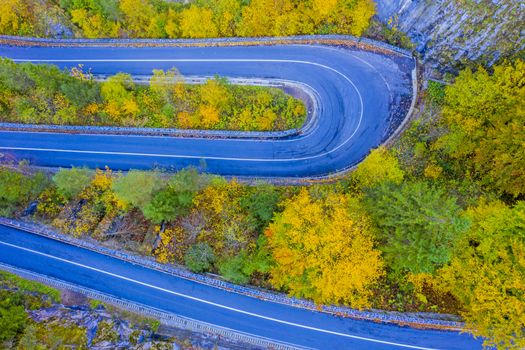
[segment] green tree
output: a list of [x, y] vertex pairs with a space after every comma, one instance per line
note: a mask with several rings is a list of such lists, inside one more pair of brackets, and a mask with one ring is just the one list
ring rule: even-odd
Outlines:
[[188, 250], [185, 255], [185, 263], [188, 268], [194, 272], [202, 272], [209, 271], [212, 267], [215, 260], [215, 256], [212, 249], [208, 244], [204, 243], [198, 243], [191, 246]]
[[489, 188], [516, 196], [525, 194], [525, 152], [523, 152], [523, 140], [525, 140], [525, 61], [518, 60], [513, 64], [505, 64], [494, 67], [494, 72], [491, 76], [485, 69], [481, 68], [475, 73], [468, 69], [460, 73], [454, 84], [446, 89], [445, 103], [443, 110], [444, 122], [449, 132], [438, 141], [437, 146], [456, 159], [459, 165], [468, 169], [479, 178]]
[[130, 170], [127, 174], [119, 177], [113, 181], [112, 188], [117, 198], [128, 205], [131, 205], [142, 210], [148, 206], [156, 192], [164, 186], [164, 182], [158, 173], [144, 171]]
[[17, 339], [21, 334], [25, 328], [27, 323], [28, 317], [24, 307], [24, 299], [22, 294], [20, 293], [8, 291], [0, 291], [0, 345], [4, 345], [8, 348], [15, 344]]
[[[59, 88], [61, 93], [65, 96], [67, 100], [77, 108], [80, 109], [84, 108], [90, 104], [96, 103], [100, 103], [102, 99], [100, 93], [100, 85], [94, 81], [88, 80], [81, 80], [77, 78], [72, 78], [70, 79], [64, 79]], [[77, 72], [81, 72], [81, 70], [77, 68]]]
[[195, 169], [186, 169], [179, 172], [170, 179], [166, 188], [156, 193], [151, 201], [143, 209], [144, 216], [156, 223], [160, 223], [174, 220], [188, 212], [192, 205], [192, 202], [195, 194], [206, 185], [207, 181], [204, 176], [200, 176]]
[[32, 198], [36, 198], [45, 188], [48, 184], [47, 177], [42, 173], [37, 173], [32, 176], [27, 176], [17, 171], [15, 171], [5, 167], [0, 167], [0, 216], [10, 216], [17, 207], [24, 205]]
[[260, 235], [257, 240], [256, 247], [254, 251], [250, 255], [249, 253], [244, 261], [242, 272], [247, 276], [253, 276], [254, 274], [265, 275], [269, 274], [274, 263], [271, 252], [268, 245], [268, 238], [264, 235]]
[[388, 265], [395, 273], [411, 272], [415, 274], [420, 273], [431, 273], [437, 268], [449, 262], [451, 257], [453, 245], [458, 238], [468, 227], [468, 220], [460, 216], [460, 208], [456, 202], [456, 198], [447, 194], [443, 188], [433, 187], [424, 182], [408, 182], [401, 185], [387, 183], [366, 192], [365, 202], [369, 212], [378, 228], [381, 246]]
[[241, 284], [245, 284], [249, 282], [249, 275], [244, 272], [243, 270], [246, 258], [246, 252], [242, 251], [237, 255], [233, 257], [228, 258], [222, 261], [219, 265], [219, 273], [227, 280], [234, 283]]
[[267, 185], [260, 185], [250, 189], [250, 192], [245, 197], [241, 198], [240, 204], [242, 208], [248, 212], [250, 219], [256, 230], [260, 231], [268, 225], [278, 208], [278, 203], [280, 199], [280, 195], [275, 186]]
[[58, 193], [67, 199], [71, 199], [76, 197], [80, 192], [90, 184], [94, 176], [93, 172], [86, 168], [78, 168], [74, 167], [70, 169], [61, 169], [54, 175], [52, 179], [54, 183], [57, 188]]
[[468, 210], [467, 214], [473, 222], [470, 229], [458, 243], [451, 263], [442, 269], [439, 274], [452, 294], [462, 302], [465, 308], [463, 315], [468, 327], [475, 335], [485, 337], [485, 346], [503, 349], [525, 349], [525, 202], [519, 202], [512, 208], [500, 202], [482, 202], [476, 207]]
[[146, 218], [157, 224], [172, 221], [185, 214], [186, 214], [191, 206], [193, 195], [186, 193], [179, 193], [171, 188], [169, 187], [156, 193], [151, 202], [146, 205], [143, 210], [143, 213]]
[[445, 96], [445, 85], [441, 84], [441, 83], [433, 81], [429, 80], [431, 81], [428, 81], [427, 96], [431, 103], [435, 105], [442, 106], [444, 102]]
[[255, 248], [249, 250], [245, 249], [240, 251], [237, 255], [222, 260], [219, 264], [219, 272], [225, 279], [234, 283], [247, 284], [253, 276], [263, 276], [264, 279], [268, 277], [274, 262], [272, 255], [268, 246], [268, 238], [264, 235], [260, 235], [257, 240]]

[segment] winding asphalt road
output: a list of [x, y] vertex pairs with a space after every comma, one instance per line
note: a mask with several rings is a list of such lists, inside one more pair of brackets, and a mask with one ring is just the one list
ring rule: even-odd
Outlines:
[[149, 48], [67, 47], [24, 47], [0, 46], [0, 55], [21, 62], [48, 63], [69, 68], [81, 64], [95, 74], [114, 74], [121, 71], [136, 75], [148, 75], [154, 69], [168, 69], [175, 66], [184, 76], [203, 76], [218, 75], [236, 78], [268, 78], [299, 82], [307, 85], [315, 91], [318, 101], [314, 126], [304, 133], [287, 138], [267, 140], [253, 139], [220, 139], [106, 135], [73, 135], [48, 133], [0, 132], [0, 151], [19, 159], [28, 159], [35, 165], [58, 167], [80, 166], [99, 167], [108, 166], [115, 170], [146, 169], [155, 166], [179, 169], [190, 165], [197, 166], [205, 163], [207, 172], [230, 176], [283, 177], [293, 178], [323, 176], [349, 168], [364, 158], [371, 148], [377, 147], [392, 131], [391, 117], [397, 112], [404, 116], [412, 94], [411, 72], [415, 62], [410, 58], [386, 55], [321, 45], [275, 45], [263, 46]]
[[[78, 166], [103, 167], [124, 170], [132, 168], [146, 169], [155, 166], [178, 168], [206, 163], [208, 172], [226, 175], [268, 177], [309, 177], [322, 176], [345, 169], [357, 163], [374, 147], [378, 146], [392, 131], [392, 115], [404, 111], [412, 93], [411, 72], [415, 65], [411, 59], [325, 46], [276, 45], [243, 47], [110, 48], [104, 47], [62, 48], [0, 46], [0, 55], [22, 62], [51, 63], [65, 68], [82, 64], [96, 74], [112, 74], [122, 71], [137, 75], [149, 75], [152, 69], [168, 69], [175, 66], [186, 76], [200, 76], [219, 75], [240, 78], [269, 78], [300, 82], [311, 87], [318, 99], [315, 125], [306, 132], [292, 137], [271, 140], [182, 138], [110, 135], [74, 135], [38, 132], [0, 132], [0, 152], [21, 159], [28, 159], [35, 165], [58, 167]], [[248, 297], [169, 275], [103, 255], [0, 225], [0, 262], [194, 319], [281, 342], [309, 348], [330, 349], [481, 349], [481, 342], [465, 334], [428, 330], [421, 330], [342, 318]]]
[[285, 343], [308, 348], [337, 350], [337, 349], [481, 349], [481, 341], [473, 339], [470, 335], [453, 332], [414, 329], [387, 324], [347, 319], [253, 298], [219, 289], [125, 262], [120, 260], [29, 233], [0, 225], [0, 263], [6, 264], [52, 277], [131, 301], [143, 304], [190, 318]]

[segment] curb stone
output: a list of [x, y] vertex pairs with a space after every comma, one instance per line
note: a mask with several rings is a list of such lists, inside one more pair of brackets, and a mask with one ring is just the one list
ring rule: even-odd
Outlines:
[[62, 39], [40, 38], [33, 38], [16, 36], [0, 35], [0, 43], [17, 45], [24, 44], [43, 45], [48, 46], [59, 45], [82, 45], [105, 46], [111, 45], [138, 46], [173, 46], [196, 45], [220, 45], [243, 44], [278, 44], [283, 42], [287, 42], [300, 44], [306, 41], [315, 42], [320, 42], [330, 40], [343, 40], [358, 45], [366, 45], [378, 48], [408, 57], [412, 57], [412, 52], [386, 43], [367, 38], [348, 35], [303, 35], [284, 37], [251, 37], [241, 38], [237, 37], [227, 38], [187, 39]]

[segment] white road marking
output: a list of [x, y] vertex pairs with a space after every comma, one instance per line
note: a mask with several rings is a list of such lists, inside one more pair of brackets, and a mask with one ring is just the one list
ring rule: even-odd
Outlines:
[[220, 304], [195, 297], [166, 289], [123, 276], [99, 269], [58, 257], [30, 249], [1, 241], [0, 244], [42, 256], [93, 271], [130, 282], [136, 284], [146, 287], [164, 292], [220, 308], [235, 312], [254, 317], [282, 324], [333, 335], [355, 339], [370, 342], [383, 344], [406, 348], [424, 350], [436, 350], [438, 349], [428, 348], [410, 345], [380, 340], [376, 339], [358, 336], [332, 331], [314, 327], [299, 324], [278, 319], [246, 311]]
[[170, 155], [150, 154], [115, 152], [91, 151], [83, 151], [59, 149], [31, 148], [0, 147], [0, 149], [11, 150], [42, 151], [72, 153], [85, 153], [115, 155], [121, 155], [151, 157], [183, 158], [188, 159], [200, 159], [221, 160], [244, 161], [271, 162], [277, 161], [284, 162], [307, 160], [323, 157], [335, 152], [346, 145], [356, 134], [362, 123], [364, 112], [364, 105], [363, 98], [358, 88], [352, 80], [347, 76], [334, 68], [318, 63], [308, 61], [296, 60], [272, 59], [12, 59], [16, 62], [34, 62], [57, 63], [84, 62], [92, 63], [103, 62], [167, 62], [257, 62], [280, 63], [290, 63], [311, 65], [323, 68], [331, 71], [339, 75], [349, 83], [357, 93], [360, 103], [360, 114], [358, 123], [352, 134], [341, 144], [329, 151], [319, 154], [313, 156], [297, 158], [281, 158], [277, 159], [261, 158], [240, 158], [218, 157], [194, 156]]

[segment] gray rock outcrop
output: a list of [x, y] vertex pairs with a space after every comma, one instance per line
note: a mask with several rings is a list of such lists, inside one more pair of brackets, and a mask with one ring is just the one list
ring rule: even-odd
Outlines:
[[417, 49], [426, 61], [437, 67], [457, 68], [470, 61], [474, 61], [488, 65], [492, 64], [501, 58], [510, 57], [525, 49], [525, 0], [376, 0], [378, 13], [378, 17], [385, 22], [389, 22], [408, 34], [417, 45]]

